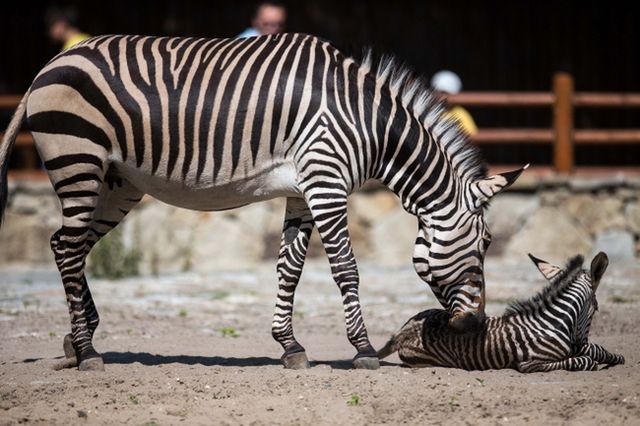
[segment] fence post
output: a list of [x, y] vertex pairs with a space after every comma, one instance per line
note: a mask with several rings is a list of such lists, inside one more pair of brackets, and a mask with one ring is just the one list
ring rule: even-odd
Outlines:
[[554, 106], [553, 115], [553, 124], [555, 137], [553, 155], [553, 159], [555, 170], [562, 173], [569, 173], [573, 170], [574, 164], [573, 129], [573, 99], [574, 85], [573, 80], [570, 74], [562, 72], [556, 72], [553, 77]]

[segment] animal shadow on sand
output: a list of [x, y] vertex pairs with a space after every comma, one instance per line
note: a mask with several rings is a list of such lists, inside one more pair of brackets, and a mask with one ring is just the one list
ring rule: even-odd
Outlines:
[[[106, 352], [102, 354], [103, 359], [105, 364], [130, 364], [139, 363], [146, 366], [154, 366], [165, 365], [174, 363], [188, 365], [217, 366], [242, 367], [281, 366], [283, 362], [279, 359], [268, 357], [249, 357], [243, 358], [214, 356], [210, 357], [204, 356], [182, 355], [169, 355], [153, 354], [146, 352]], [[317, 360], [311, 362], [311, 366], [326, 365], [334, 369], [353, 369], [352, 360]], [[28, 358], [21, 361], [23, 363], [32, 363], [46, 359], [44, 358]], [[398, 364], [383, 361], [380, 365], [398, 366]], [[64, 357], [56, 357], [55, 360], [60, 360]]]

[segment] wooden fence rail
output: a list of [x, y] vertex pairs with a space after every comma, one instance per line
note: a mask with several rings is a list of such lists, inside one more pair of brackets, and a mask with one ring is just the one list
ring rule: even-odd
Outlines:
[[553, 113], [553, 127], [549, 129], [527, 129], [523, 128], [509, 129], [480, 129], [473, 139], [477, 144], [490, 143], [508, 144], [522, 142], [538, 144], [553, 144], [553, 166], [556, 172], [571, 173], [575, 167], [574, 146], [578, 144], [640, 144], [640, 129], [574, 129], [574, 108], [602, 107], [611, 108], [640, 108], [640, 93], [605, 93], [589, 92], [575, 93], [572, 76], [566, 73], [556, 73], [553, 77], [551, 93], [529, 92], [468, 92], [449, 96], [448, 101], [452, 104], [474, 107], [498, 107], [521, 108], [544, 107], [551, 108]]
[[[621, 93], [575, 92], [572, 76], [566, 73], [556, 73], [553, 77], [551, 92], [467, 92], [448, 96], [449, 103], [471, 107], [550, 108], [552, 112], [552, 128], [481, 128], [472, 140], [478, 144], [509, 144], [520, 143], [553, 144], [553, 168], [557, 173], [571, 173], [575, 168], [574, 146], [578, 144], [640, 144], [640, 129], [574, 129], [574, 108], [604, 107], [609, 108], [640, 108], [640, 93]], [[21, 99], [21, 95], [0, 95], [0, 109], [7, 110], [16, 108]], [[27, 169], [36, 169], [38, 164], [35, 151], [23, 153], [22, 157]], [[33, 146], [33, 139], [27, 131], [18, 135], [17, 145], [25, 150]]]

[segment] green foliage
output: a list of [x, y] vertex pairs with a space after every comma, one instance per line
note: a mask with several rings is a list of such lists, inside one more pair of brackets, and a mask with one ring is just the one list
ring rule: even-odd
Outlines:
[[129, 400], [132, 404], [137, 405], [139, 404], [139, 399], [138, 401], [137, 396], [132, 394], [133, 395], [129, 395]]
[[240, 334], [236, 331], [234, 327], [228, 326], [227, 327], [223, 327], [220, 331], [223, 337], [231, 337], [236, 338], [240, 336]]
[[122, 228], [115, 228], [108, 234], [102, 238], [92, 250], [89, 257], [88, 270], [93, 276], [98, 277], [112, 279], [117, 279], [131, 276], [135, 276], [139, 274], [139, 265], [142, 257], [140, 251], [134, 248], [129, 249], [124, 246], [123, 239]]
[[449, 406], [452, 412], [456, 410], [455, 409], [460, 407], [460, 404], [457, 402], [457, 398], [454, 396], [452, 396], [448, 403]]
[[634, 299], [633, 298], [629, 298], [622, 296], [618, 295], [614, 295], [609, 298], [610, 303], [620, 304], [633, 303]]
[[216, 290], [210, 293], [209, 294], [209, 299], [212, 300], [221, 300], [227, 298], [230, 294], [229, 292], [222, 290]]
[[179, 316], [183, 318], [187, 317], [188, 313], [188, 311], [187, 310], [183, 308], [184, 309], [180, 309], [179, 314]]
[[346, 402], [347, 405], [350, 406], [355, 406], [360, 405], [361, 401], [362, 401], [361, 397], [357, 394], [352, 394], [348, 400]]

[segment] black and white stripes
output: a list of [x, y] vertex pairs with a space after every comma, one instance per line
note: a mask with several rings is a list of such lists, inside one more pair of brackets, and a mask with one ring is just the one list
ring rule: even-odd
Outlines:
[[522, 170], [488, 178], [477, 151], [469, 145], [455, 123], [444, 119], [443, 107], [409, 71], [386, 60], [374, 67], [369, 57], [361, 65], [317, 38], [297, 33], [240, 39], [209, 39], [127, 36], [100, 36], [83, 42], [53, 58], [36, 77], [7, 132], [0, 151], [0, 166], [6, 172], [8, 154], [25, 115], [63, 209], [63, 226], [51, 239], [67, 294], [72, 320], [73, 343], [82, 368], [84, 359], [98, 358], [90, 342], [98, 318], [83, 274], [85, 258], [92, 246], [121, 221], [145, 193], [179, 207], [201, 210], [221, 210], [275, 197], [287, 197], [287, 210], [278, 265], [279, 288], [272, 333], [285, 349], [284, 364], [294, 368], [308, 365], [303, 347], [295, 340], [292, 325], [293, 299], [303, 266], [309, 235], [316, 225], [330, 261], [333, 277], [342, 294], [348, 338], [357, 349], [356, 366], [375, 368], [378, 362], [367, 335], [358, 296], [359, 277], [347, 229], [347, 196], [369, 179], [379, 179], [399, 196], [405, 209], [419, 218], [414, 260], [417, 273], [427, 282], [450, 315], [451, 324], [461, 330], [480, 324], [484, 316], [483, 258], [490, 239], [481, 212], [489, 198], [513, 182]]
[[624, 363], [624, 356], [610, 353], [597, 344], [589, 343], [588, 338], [592, 319], [597, 309], [596, 290], [608, 264], [607, 256], [602, 252], [593, 259], [589, 272], [582, 269], [583, 256], [573, 257], [564, 270], [532, 256], [534, 262], [550, 284], [533, 298], [510, 305], [503, 316], [487, 318], [482, 328], [476, 333], [458, 333], [447, 326], [448, 316], [445, 311], [434, 309], [425, 311], [410, 319], [379, 353], [382, 358], [398, 350], [402, 362], [412, 366], [431, 366], [454, 367], [473, 370], [512, 368], [524, 372], [548, 371], [560, 369], [571, 370], [596, 370], [599, 364], [615, 365]]

